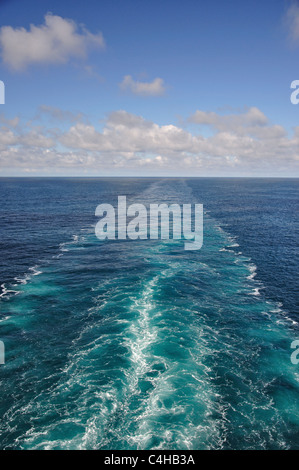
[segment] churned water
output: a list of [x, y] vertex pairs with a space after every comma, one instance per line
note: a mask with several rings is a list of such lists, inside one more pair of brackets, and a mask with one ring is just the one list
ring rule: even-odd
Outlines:
[[[0, 338], [5, 344], [5, 364], [0, 366], [0, 449], [299, 449], [299, 366], [291, 362], [291, 342], [299, 337], [299, 304], [298, 285], [299, 179], [152, 179], [148, 178], [104, 179], [28, 179], [0, 179], [1, 209], [0, 243], [1, 247]], [[201, 251], [185, 251], [182, 240], [117, 240], [99, 241], [95, 235], [95, 207], [102, 202], [116, 206], [118, 195], [126, 195], [128, 203], [201, 203], [204, 207], [204, 242]]]

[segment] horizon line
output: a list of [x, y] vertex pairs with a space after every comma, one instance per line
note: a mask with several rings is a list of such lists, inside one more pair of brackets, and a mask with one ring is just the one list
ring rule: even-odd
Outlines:
[[25, 175], [19, 175], [1, 176], [0, 174], [0, 179], [18, 178], [23, 179], [27, 179], [56, 178], [56, 179], [61, 178], [61, 179], [72, 178], [96, 179], [115, 178], [165, 178], [180, 179], [184, 178], [193, 179], [220, 178], [231, 179], [299, 179], [299, 176], [184, 176], [160, 175], [156, 176], [152, 176], [138, 175], [140, 176], [132, 175], [119, 175], [115, 176], [111, 175], [101, 176], [97, 176], [59, 175], [31, 175], [33, 176]]

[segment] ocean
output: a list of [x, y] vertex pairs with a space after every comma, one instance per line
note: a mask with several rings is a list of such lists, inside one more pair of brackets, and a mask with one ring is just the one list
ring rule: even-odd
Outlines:
[[[0, 365], [0, 449], [15, 449], [299, 449], [299, 366], [291, 362], [292, 342], [299, 339], [298, 249], [299, 231], [299, 179], [202, 178], [0, 178], [1, 209], [0, 242], [0, 339], [5, 345], [5, 364]], [[116, 208], [118, 195], [126, 195], [128, 203], [204, 204], [203, 246], [200, 250], [186, 251], [182, 240], [99, 240], [95, 234], [95, 208], [102, 203], [110, 203]]]

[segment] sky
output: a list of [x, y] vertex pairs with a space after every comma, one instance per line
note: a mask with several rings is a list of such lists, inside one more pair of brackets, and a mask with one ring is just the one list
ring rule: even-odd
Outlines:
[[59, 0], [0, 0], [0, 80], [5, 84], [5, 103], [0, 105], [0, 176], [240, 176], [299, 177], [299, 104], [291, 103], [291, 96], [299, 87], [299, 83], [291, 90], [291, 83], [299, 79], [298, 61], [299, 49], [299, 1], [273, 0], [242, 2], [238, 0], [106, 0], [86, 0], [82, 2]]

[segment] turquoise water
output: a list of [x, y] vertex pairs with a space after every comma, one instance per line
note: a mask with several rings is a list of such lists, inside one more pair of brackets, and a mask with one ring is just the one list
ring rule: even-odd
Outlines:
[[[298, 337], [298, 299], [293, 272], [298, 272], [298, 215], [298, 180], [251, 181], [164, 179], [85, 180], [81, 179], [15, 180], [1, 179], [0, 185], [3, 201], [1, 235], [2, 292], [0, 302], [0, 339], [6, 343], [6, 364], [0, 367], [0, 448], [8, 449], [299, 449], [299, 367], [291, 363], [291, 342]], [[106, 202], [116, 205], [118, 195], [127, 195], [128, 203], [202, 203], [204, 207], [204, 244], [200, 251], [185, 251], [181, 240], [98, 241], [94, 233], [96, 205]]]

